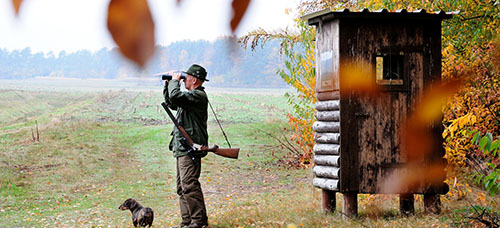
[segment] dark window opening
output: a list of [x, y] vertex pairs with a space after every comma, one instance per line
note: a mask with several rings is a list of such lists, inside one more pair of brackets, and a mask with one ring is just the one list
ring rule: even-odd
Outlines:
[[376, 83], [380, 85], [404, 85], [404, 54], [405, 53], [401, 52], [397, 54], [377, 54], [376, 59]]

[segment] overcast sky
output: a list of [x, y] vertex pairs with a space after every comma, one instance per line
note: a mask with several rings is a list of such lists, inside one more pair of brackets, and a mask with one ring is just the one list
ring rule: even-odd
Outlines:
[[[57, 53], [62, 50], [70, 52], [82, 49], [97, 50], [103, 47], [111, 47], [115, 46], [106, 28], [106, 19], [108, 0], [23, 0], [19, 15], [16, 17], [10, 0], [0, 0], [0, 48], [5, 48], [9, 50], [22, 49], [29, 47], [35, 52], [46, 52], [53, 51]], [[231, 0], [183, 0], [179, 8], [176, 4], [176, 0], [148, 0], [156, 28], [156, 43], [162, 45], [167, 45], [172, 42], [185, 39], [196, 40], [200, 39], [213, 40], [221, 36], [230, 34], [229, 23], [231, 15]], [[242, 35], [251, 30], [260, 27], [268, 29], [275, 29], [293, 26], [293, 19], [298, 0], [252, 0], [245, 16], [237, 31], [237, 35]], [[285, 9], [292, 9], [292, 13], [285, 15]]]

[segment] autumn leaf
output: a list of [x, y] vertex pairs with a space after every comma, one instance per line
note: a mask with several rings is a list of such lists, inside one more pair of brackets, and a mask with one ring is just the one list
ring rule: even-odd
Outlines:
[[499, 37], [497, 42], [496, 42], [494, 47], [493, 57], [492, 61], [497, 68], [498, 69], [500, 69], [500, 37]]
[[458, 91], [462, 84], [459, 80], [442, 85], [434, 84], [424, 93], [423, 97], [418, 104], [415, 111], [406, 122], [405, 129], [402, 136], [404, 140], [409, 162], [420, 161], [424, 156], [426, 154], [434, 151], [433, 147], [436, 143], [430, 125], [440, 123], [440, 119], [442, 118], [442, 108], [451, 97]]
[[371, 93], [377, 91], [377, 86], [375, 85], [374, 74], [372, 69], [372, 65], [368, 62], [364, 61], [345, 61], [341, 64], [340, 77], [340, 88], [345, 91], [362, 91]]
[[430, 122], [436, 120], [440, 119], [442, 115], [442, 108], [451, 97], [459, 90], [463, 83], [459, 80], [455, 80], [450, 82], [443, 85], [433, 85], [429, 87], [430, 89], [425, 92], [423, 97], [416, 109], [417, 111], [412, 117], [414, 122], [415, 120], [417, 124], [425, 124]]
[[230, 25], [232, 31], [234, 34], [234, 32], [240, 23], [248, 7], [251, 0], [233, 0], [232, 2], [233, 16], [231, 20]]
[[411, 191], [419, 186], [430, 184], [439, 186], [445, 178], [445, 164], [439, 159], [426, 162], [426, 165], [422, 165], [426, 158], [426, 154], [432, 153], [436, 153], [441, 144], [438, 140], [435, 127], [441, 124], [442, 112], [442, 108], [446, 103], [462, 86], [462, 82], [457, 80], [443, 85], [439, 82], [428, 86], [430, 89], [425, 91], [416, 108], [415, 112], [409, 117], [404, 126], [402, 134], [403, 147], [406, 152], [406, 165], [404, 168], [405, 172], [401, 173], [396, 173], [392, 176], [386, 179], [382, 191], [389, 192]]
[[139, 66], [143, 67], [149, 58], [153, 56], [155, 48], [154, 31], [154, 23], [146, 0], [111, 0], [108, 7], [108, 12], [107, 27], [119, 49], [124, 56], [138, 64]]
[[12, 2], [16, 15], [18, 15], [20, 9], [21, 3], [22, 5], [22, 0], [12, 0]]
[[417, 106], [415, 111], [408, 119], [403, 129], [402, 136], [406, 153], [407, 164], [405, 168], [407, 171], [405, 175], [393, 178], [386, 183], [387, 190], [394, 190], [390, 188], [407, 189], [411, 189], [423, 183], [437, 185], [445, 179], [444, 164], [439, 160], [435, 160], [427, 163], [427, 167], [422, 167], [422, 163], [426, 158], [426, 154], [436, 153], [437, 148], [441, 146], [441, 142], [436, 137], [442, 133], [436, 134], [436, 126], [441, 124], [442, 112], [442, 108], [446, 103], [460, 88], [462, 84], [461, 81], [453, 81], [442, 86], [439, 82], [429, 86], [430, 89], [426, 91]]

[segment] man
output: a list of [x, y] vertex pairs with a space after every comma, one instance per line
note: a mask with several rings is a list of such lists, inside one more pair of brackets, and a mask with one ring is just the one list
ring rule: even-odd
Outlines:
[[[166, 82], [163, 93], [167, 104], [170, 108], [177, 111], [176, 117], [179, 123], [186, 131], [195, 143], [207, 146], [208, 142], [207, 122], [208, 114], [207, 110], [208, 106], [208, 98], [202, 86], [203, 82], [208, 80], [206, 79], [207, 73], [205, 69], [197, 64], [193, 64], [185, 73], [184, 85], [187, 91], [181, 91], [180, 87], [181, 73], [171, 71], [172, 80]], [[176, 158], [177, 180], [177, 193], [179, 197], [179, 202], [182, 221], [177, 227], [199, 228], [208, 226], [208, 219], [202, 191], [199, 179], [201, 171], [201, 158], [207, 155], [207, 151], [197, 151], [188, 154], [187, 149], [180, 143], [183, 137], [181, 132], [174, 126], [170, 143], [169, 148], [173, 153]]]

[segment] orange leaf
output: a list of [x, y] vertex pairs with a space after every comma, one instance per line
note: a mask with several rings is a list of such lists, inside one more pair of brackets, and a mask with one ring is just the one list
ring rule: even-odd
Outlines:
[[340, 72], [340, 87], [345, 91], [361, 91], [371, 93], [377, 93], [377, 88], [375, 84], [374, 75], [372, 68], [371, 63], [361, 60], [354, 61], [349, 60], [341, 63], [342, 70]]
[[108, 7], [107, 27], [113, 38], [113, 39], [118, 46], [122, 54], [127, 58], [133, 61], [142, 67], [149, 58], [153, 56], [155, 48], [154, 33], [154, 23], [146, 0], [111, 0]]
[[18, 15], [20, 7], [22, 3], [22, 0], [12, 0], [12, 2], [16, 15]]
[[430, 86], [431, 89], [425, 92], [415, 111], [406, 122], [402, 136], [404, 140], [407, 154], [407, 158], [409, 162], [417, 162], [423, 159], [424, 155], [433, 152], [436, 145], [440, 145], [436, 140], [434, 132], [431, 126], [441, 123], [440, 119], [442, 116], [442, 108], [446, 101], [454, 95], [459, 89], [462, 84], [460, 81], [452, 81], [452, 82], [442, 85], [437, 84]]
[[418, 122], [416, 124], [426, 124], [432, 121], [436, 120], [440, 118], [442, 114], [442, 108], [449, 99], [461, 88], [462, 82], [457, 80], [448, 83], [444, 85], [434, 85], [430, 87], [431, 89], [426, 92], [423, 97], [416, 109], [418, 111], [413, 115], [413, 120]]
[[248, 7], [251, 0], [233, 0], [232, 2], [233, 16], [230, 23], [231, 28], [232, 32], [234, 32], [238, 26], [246, 11]]
[[496, 67], [500, 69], [500, 38], [494, 46], [494, 55], [493, 60], [495, 66], [496, 64]]

